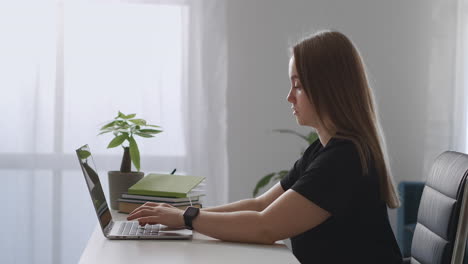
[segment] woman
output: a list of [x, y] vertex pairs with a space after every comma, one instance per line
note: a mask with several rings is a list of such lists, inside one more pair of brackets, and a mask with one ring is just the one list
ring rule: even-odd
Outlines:
[[174, 227], [185, 225], [203, 234], [226, 241], [247, 242], [270, 244], [291, 237], [293, 252], [301, 263], [401, 263], [401, 255], [388, 220], [387, 207], [396, 208], [399, 202], [391, 177], [374, 107], [373, 99], [360, 55], [349, 39], [339, 32], [324, 31], [317, 33], [294, 46], [289, 65], [289, 74], [291, 86], [287, 99], [299, 124], [315, 128], [319, 137], [293, 166], [286, 177], [264, 194], [256, 199], [248, 199], [217, 207], [203, 209], [199, 212], [195, 209], [188, 209], [184, 212], [165, 204], [148, 203], [131, 213], [127, 219], [138, 219], [140, 224], [159, 223]]

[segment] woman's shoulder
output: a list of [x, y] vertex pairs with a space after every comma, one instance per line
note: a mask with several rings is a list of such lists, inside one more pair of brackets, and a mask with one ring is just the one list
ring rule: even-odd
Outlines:
[[332, 137], [329, 141], [324, 148], [324, 152], [332, 152], [335, 154], [340, 154], [348, 156], [354, 156], [358, 155], [358, 152], [356, 146], [352, 141], [348, 139]]
[[306, 157], [310, 156], [310, 155], [315, 153], [321, 149], [322, 147], [321, 143], [318, 137], [316, 140], [309, 145], [305, 151], [304, 150], [303, 156]]
[[340, 138], [332, 137], [324, 147], [321, 142], [318, 138], [311, 144], [308, 147], [303, 154], [303, 158], [310, 161], [314, 160], [316, 157], [320, 159], [327, 157], [335, 159], [339, 156], [343, 156], [347, 157], [352, 156], [357, 156], [357, 150], [354, 144], [351, 140]]
[[332, 147], [343, 146], [347, 146], [354, 145], [352, 141], [348, 139], [335, 137], [332, 137], [326, 145], [326, 147]]
[[318, 154], [316, 158], [310, 165], [313, 167], [318, 166], [333, 167], [346, 168], [350, 169], [352, 168], [356, 169], [360, 168], [360, 160], [358, 151], [355, 145], [351, 140], [347, 139], [332, 137], [323, 149]]

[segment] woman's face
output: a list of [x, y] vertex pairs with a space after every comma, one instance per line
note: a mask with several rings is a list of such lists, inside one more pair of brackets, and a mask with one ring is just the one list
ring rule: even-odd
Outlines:
[[291, 83], [291, 87], [287, 99], [292, 105], [293, 112], [299, 125], [311, 126], [317, 128], [316, 118], [316, 114], [313, 106], [300, 82], [298, 74], [296, 68], [294, 56], [292, 56], [289, 62], [289, 76]]

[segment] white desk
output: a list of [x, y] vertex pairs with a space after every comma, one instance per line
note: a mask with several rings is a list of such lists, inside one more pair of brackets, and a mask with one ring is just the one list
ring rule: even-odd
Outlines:
[[[199, 264], [214, 263], [221, 263], [225, 264], [232, 263], [299, 263], [290, 250], [284, 244], [278, 243], [274, 245], [265, 245], [223, 242], [201, 234], [194, 231], [192, 240], [109, 240], [104, 237], [99, 226], [97, 225], [81, 257], [80, 262], [84, 264], [93, 263], [107, 263], [111, 264], [126, 263], [149, 263], [153, 264], [158, 263], [169, 263], [173, 264], [186, 263], [195, 263]], [[114, 220], [124, 220], [127, 214], [121, 214], [116, 212], [112, 212]]]

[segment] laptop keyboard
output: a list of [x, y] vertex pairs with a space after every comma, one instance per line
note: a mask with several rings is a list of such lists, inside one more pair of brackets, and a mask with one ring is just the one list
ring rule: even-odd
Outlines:
[[118, 234], [121, 235], [127, 236], [128, 235], [136, 235], [140, 236], [153, 235], [157, 235], [159, 231], [159, 224], [142, 226], [141, 227], [137, 221], [128, 221], [130, 222], [125, 222], [121, 224]]

